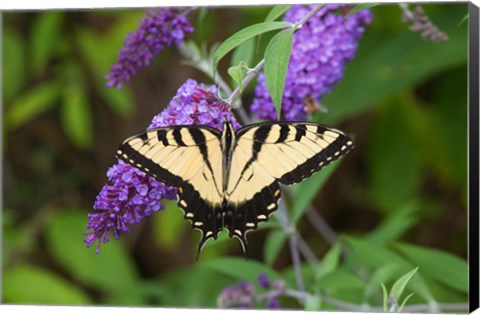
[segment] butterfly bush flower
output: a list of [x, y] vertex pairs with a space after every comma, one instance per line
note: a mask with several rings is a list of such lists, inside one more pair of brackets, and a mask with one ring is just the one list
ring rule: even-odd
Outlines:
[[448, 35], [440, 30], [437, 26], [433, 24], [429, 17], [425, 13], [422, 7], [417, 6], [413, 12], [408, 9], [408, 4], [404, 3], [399, 4], [403, 11], [403, 18], [404, 22], [411, 22], [410, 30], [420, 33], [423, 38], [429, 39], [434, 42], [444, 42], [448, 40]]
[[271, 282], [266, 274], [260, 274], [257, 279], [258, 283], [262, 289], [266, 289], [261, 293], [256, 291], [255, 285], [251, 282], [244, 281], [240, 281], [234, 286], [229, 286], [222, 290], [222, 291], [218, 297], [217, 303], [220, 308], [241, 308], [248, 309], [255, 308], [278, 309], [280, 308], [280, 304], [278, 296], [284, 293], [286, 289], [285, 283], [281, 280], [278, 280]]
[[[112, 166], [107, 172], [109, 183], [103, 187], [97, 197], [93, 207], [95, 212], [88, 215], [89, 221], [87, 225], [86, 237], [84, 241], [88, 248], [97, 241], [96, 251], [98, 254], [101, 243], [109, 242], [111, 233], [117, 240], [120, 235], [129, 231], [129, 225], [137, 224], [150, 215], [163, 209], [162, 199], [172, 200], [176, 198], [176, 189], [170, 188], [148, 176], [141, 171], [119, 160], [118, 163]], [[192, 124], [201, 124], [220, 129], [225, 120], [230, 120], [235, 128], [241, 127], [236, 121], [228, 105], [215, 97], [217, 91], [215, 86], [207, 87], [190, 79], [181, 86], [167, 108], [154, 117], [148, 129], [168, 126]]]
[[[294, 35], [290, 60], [288, 67], [282, 105], [282, 112], [281, 119], [286, 120], [305, 120], [309, 100], [317, 101], [324, 95], [329, 93], [337, 82], [342, 79], [346, 63], [354, 57], [358, 43], [364, 31], [364, 26], [372, 21], [372, 15], [370, 10], [363, 10], [345, 18], [341, 10], [346, 9], [346, 5], [336, 4], [327, 5], [297, 31]], [[264, 119], [275, 120], [277, 116], [274, 107], [273, 102], [268, 92], [264, 74], [260, 73], [255, 90], [255, 96], [250, 108], [256, 119]], [[296, 5], [286, 12], [284, 21], [297, 22], [311, 10], [312, 6], [304, 5]]]
[[123, 83], [129, 83], [132, 76], [136, 74], [137, 70], [142, 67], [148, 66], [153, 58], [162, 51], [165, 46], [169, 47], [173, 45], [179, 46], [182, 42], [186, 34], [194, 30], [186, 16], [186, 9], [166, 8], [156, 8], [147, 11], [145, 18], [140, 21], [140, 25], [136, 31], [127, 34], [123, 47], [120, 51], [117, 63], [112, 66], [110, 72], [106, 77], [108, 81], [106, 86], [121, 89]]

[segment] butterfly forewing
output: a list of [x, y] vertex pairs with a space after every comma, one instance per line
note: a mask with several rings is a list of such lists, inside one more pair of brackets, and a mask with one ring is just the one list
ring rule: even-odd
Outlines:
[[129, 138], [120, 145], [117, 150], [117, 157], [126, 162], [138, 168], [147, 174], [164, 183], [168, 186], [178, 188], [178, 204], [184, 212], [184, 217], [191, 221], [193, 227], [199, 229], [202, 233], [199, 250], [208, 238], [216, 238], [222, 226], [222, 217], [221, 213], [223, 198], [222, 153], [220, 143], [220, 133], [211, 127], [193, 126], [178, 126], [152, 129]]
[[293, 123], [267, 123], [248, 126], [238, 131], [238, 146], [247, 149], [251, 147], [258, 163], [266, 172], [282, 183], [288, 185], [300, 182], [325, 166], [348, 152], [354, 146], [352, 140], [342, 132], [336, 129], [312, 123], [291, 122]]

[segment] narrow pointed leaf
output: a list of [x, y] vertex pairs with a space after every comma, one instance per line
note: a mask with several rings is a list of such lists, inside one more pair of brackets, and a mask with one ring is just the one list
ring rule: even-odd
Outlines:
[[275, 20], [282, 15], [290, 8], [293, 6], [291, 5], [275, 5], [267, 15], [265, 19], [266, 22], [273, 21]]
[[269, 233], [266, 240], [264, 248], [264, 255], [265, 263], [271, 266], [275, 261], [279, 254], [281, 249], [287, 238], [287, 235], [284, 230], [277, 230]]
[[292, 24], [289, 22], [264, 22], [252, 25], [241, 30], [234, 34], [223, 42], [217, 49], [214, 54], [214, 68], [215, 70], [220, 60], [227, 54], [232, 50], [237, 47], [244, 42], [249, 39], [264, 33], [275, 30], [285, 28]]
[[318, 281], [322, 279], [322, 278], [330, 273], [336, 269], [338, 265], [341, 250], [340, 243], [339, 244], [338, 242], [333, 245], [325, 255], [317, 268], [315, 273], [317, 282]]
[[237, 87], [238, 86], [240, 88], [240, 92], [242, 92], [242, 82], [245, 76], [245, 72], [241, 66], [233, 66], [228, 68], [228, 73], [233, 79]]
[[372, 3], [368, 3], [366, 4], [360, 4], [355, 6], [346, 16], [347, 17], [348, 17], [362, 10], [374, 7], [379, 5], [380, 4]]
[[391, 295], [395, 296], [396, 300], [399, 302], [405, 288], [411, 279], [415, 274], [418, 270], [418, 267], [417, 267], [401, 277], [394, 283], [390, 292]]
[[418, 265], [424, 275], [427, 275], [450, 287], [458, 290], [462, 292], [468, 292], [468, 266], [466, 261], [450, 253], [430, 248], [404, 243], [397, 243], [394, 247], [398, 250], [416, 265]]
[[255, 41], [252, 39], [246, 41], [241, 45], [235, 49], [232, 55], [232, 60], [231, 64], [234, 66], [238, 65], [243, 62], [244, 63], [248, 66], [250, 66], [252, 62], [253, 54], [254, 56]]
[[294, 30], [293, 28], [292, 28], [278, 33], [271, 39], [266, 49], [265, 56], [265, 75], [266, 83], [276, 109], [278, 119], [280, 116], [283, 96], [289, 59], [290, 59]]
[[315, 174], [309, 178], [302, 182], [292, 187], [295, 197], [293, 201], [292, 214], [292, 220], [295, 225], [297, 223], [308, 208], [314, 198], [339, 165], [340, 161], [337, 160], [326, 166], [322, 171]]

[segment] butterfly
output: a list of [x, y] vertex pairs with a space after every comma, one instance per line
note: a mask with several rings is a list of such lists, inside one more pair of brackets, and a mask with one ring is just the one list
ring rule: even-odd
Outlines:
[[177, 188], [178, 206], [183, 210], [185, 219], [189, 220], [194, 228], [199, 229], [202, 233], [197, 252], [198, 255], [208, 239], [216, 239], [218, 234], [224, 227], [229, 230], [229, 236], [238, 238], [246, 256], [247, 250], [246, 232], [257, 228], [260, 222], [268, 221], [270, 215], [277, 209], [281, 193], [279, 184], [291, 185], [300, 182], [330, 163], [350, 151], [354, 146], [352, 139], [339, 130], [319, 124], [306, 122], [267, 122], [254, 124], [235, 130], [230, 121], [224, 121], [222, 131], [204, 125], [193, 125], [173, 126], [151, 129], [127, 138], [117, 149], [116, 156], [168, 186]]

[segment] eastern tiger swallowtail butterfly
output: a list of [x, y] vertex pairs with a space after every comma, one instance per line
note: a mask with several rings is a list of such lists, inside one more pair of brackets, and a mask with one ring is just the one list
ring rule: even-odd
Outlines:
[[353, 141], [341, 131], [315, 123], [299, 122], [260, 123], [246, 126], [236, 131], [230, 122], [225, 121], [222, 131], [206, 126], [196, 125], [174, 126], [151, 129], [126, 139], [118, 148], [116, 152], [117, 157], [167, 185], [178, 189], [178, 205], [184, 212], [185, 219], [190, 220], [194, 228], [199, 229], [202, 233], [198, 249], [199, 254], [207, 240], [211, 238], [216, 239], [223, 226], [229, 230], [229, 236], [238, 238], [246, 255], [247, 249], [246, 232], [257, 228], [259, 222], [266, 221], [277, 208], [281, 192], [279, 183], [288, 185], [300, 182], [334, 160], [339, 158], [353, 148]]

